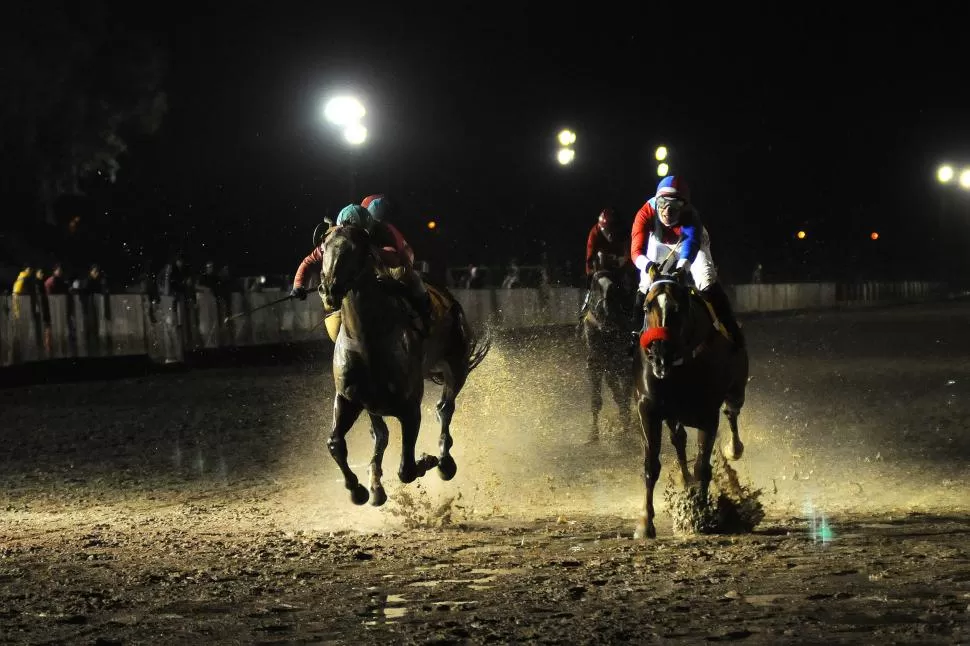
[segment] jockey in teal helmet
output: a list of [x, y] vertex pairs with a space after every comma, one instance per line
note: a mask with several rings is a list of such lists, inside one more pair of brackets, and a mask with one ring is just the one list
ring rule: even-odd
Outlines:
[[[385, 219], [389, 211], [389, 203], [380, 196], [369, 196], [359, 205], [351, 204], [344, 207], [337, 216], [336, 226], [358, 226], [368, 231], [377, 255], [385, 267], [392, 270], [399, 269], [392, 274], [408, 289], [412, 306], [417, 313], [420, 320], [420, 332], [426, 336], [430, 333], [432, 322], [432, 307], [430, 297], [422, 280], [413, 267], [414, 256], [410, 246], [399, 231]], [[315, 241], [315, 249], [301, 264], [295, 277], [292, 295], [301, 299], [306, 299], [306, 290], [303, 286], [303, 277], [308, 265], [322, 262], [322, 241]]]

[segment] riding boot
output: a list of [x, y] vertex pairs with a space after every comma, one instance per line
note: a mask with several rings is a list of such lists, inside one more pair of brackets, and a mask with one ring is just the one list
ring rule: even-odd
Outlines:
[[638, 290], [635, 295], [634, 302], [634, 309], [632, 319], [633, 328], [631, 332], [629, 352], [632, 355], [639, 343], [640, 336], [643, 330], [645, 314], [644, 305], [646, 295]]
[[733, 309], [727, 296], [719, 282], [715, 282], [706, 289], [700, 292], [703, 297], [711, 304], [715, 314], [727, 331], [733, 341], [733, 346], [735, 350], [745, 347], [745, 341], [743, 333], [734, 315]]
[[425, 337], [429, 336], [433, 322], [432, 317], [432, 311], [433, 307], [430, 295], [420, 277], [415, 274], [410, 277], [410, 283], [413, 304], [420, 319], [421, 327], [421, 334]]
[[430, 334], [433, 323], [432, 303], [430, 295], [425, 291], [424, 291], [418, 302], [418, 312], [421, 320], [423, 337], [428, 337]]
[[580, 321], [582, 320], [588, 310], [591, 295], [591, 291], [588, 289], [586, 292], [579, 314]]

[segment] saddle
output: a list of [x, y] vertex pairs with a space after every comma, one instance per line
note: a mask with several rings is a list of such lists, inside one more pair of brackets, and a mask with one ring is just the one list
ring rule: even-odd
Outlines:
[[[436, 325], [447, 317], [454, 305], [454, 300], [439, 289], [425, 282], [425, 288], [430, 298], [431, 304], [431, 313], [432, 327]], [[324, 321], [329, 337], [335, 343], [341, 326], [341, 310], [332, 311], [325, 310], [325, 317]], [[393, 285], [393, 289], [397, 291], [398, 295], [405, 304], [413, 318], [418, 316], [405, 287], [392, 276], [388, 276], [391, 280], [387, 280], [386, 285]]]

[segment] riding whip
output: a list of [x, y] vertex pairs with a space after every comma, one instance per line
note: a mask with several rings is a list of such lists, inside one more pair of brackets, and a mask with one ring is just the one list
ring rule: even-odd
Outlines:
[[251, 310], [238, 313], [225, 318], [222, 324], [225, 324], [232, 320], [243, 316], [250, 315], [260, 310], [274, 306], [291, 299], [295, 297], [289, 293], [288, 295], [264, 305], [255, 308]]

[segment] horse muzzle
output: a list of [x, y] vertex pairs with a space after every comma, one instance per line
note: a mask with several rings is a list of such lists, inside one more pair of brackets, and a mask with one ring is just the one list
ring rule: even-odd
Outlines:
[[343, 289], [339, 289], [332, 285], [324, 285], [321, 291], [324, 306], [329, 310], [334, 310], [339, 309], [345, 295], [346, 295]]
[[649, 344], [646, 350], [647, 363], [654, 378], [661, 380], [666, 379], [670, 372], [671, 367], [678, 364], [674, 358], [673, 348], [671, 342], [664, 340], [658, 340]]

